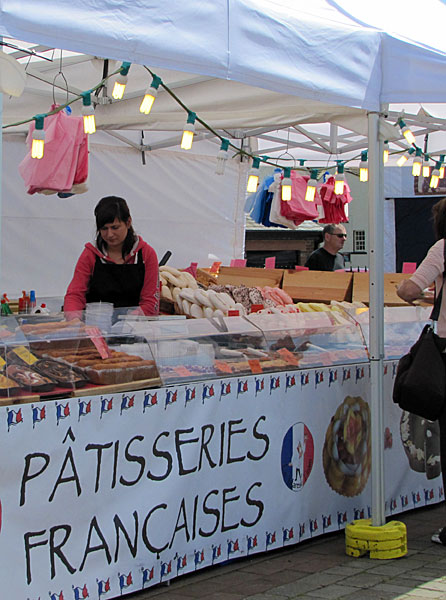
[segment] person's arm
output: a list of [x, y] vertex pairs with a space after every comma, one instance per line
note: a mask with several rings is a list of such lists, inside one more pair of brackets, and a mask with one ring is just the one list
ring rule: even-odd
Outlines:
[[424, 297], [423, 290], [435, 282], [436, 278], [443, 273], [444, 267], [444, 242], [441, 240], [431, 247], [425, 258], [411, 277], [401, 282], [397, 288], [397, 295], [404, 300], [412, 304], [415, 300], [420, 299], [430, 301], [431, 297]]
[[159, 272], [157, 256], [153, 248], [146, 244], [143, 249], [143, 257], [145, 268], [145, 274], [143, 286], [141, 291], [139, 305], [141, 309], [146, 316], [159, 315]]
[[399, 284], [397, 288], [397, 294], [400, 298], [412, 305], [414, 301], [423, 297], [423, 290], [415, 283], [410, 279], [406, 279]]
[[76, 264], [73, 277], [68, 287], [64, 300], [64, 313], [78, 313], [86, 308], [86, 295], [91, 277], [94, 269], [95, 257], [93, 253], [85, 249], [84, 249]]

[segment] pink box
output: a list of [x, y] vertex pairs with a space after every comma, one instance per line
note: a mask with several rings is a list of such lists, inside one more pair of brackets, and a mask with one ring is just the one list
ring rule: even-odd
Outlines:
[[275, 268], [276, 258], [276, 257], [272, 256], [274, 257], [269, 257], [265, 258], [265, 268]]
[[402, 268], [402, 273], [404, 273], [411, 274], [415, 272], [417, 267], [417, 263], [411, 262], [404, 262]]

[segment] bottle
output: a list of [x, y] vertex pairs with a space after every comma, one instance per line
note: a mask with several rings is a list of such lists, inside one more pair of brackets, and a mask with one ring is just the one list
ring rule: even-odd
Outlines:
[[4, 297], [1, 300], [0, 314], [3, 316], [7, 316], [12, 314], [9, 304]]
[[34, 312], [33, 310], [36, 306], [36, 299], [35, 290], [30, 290], [29, 297], [29, 312]]

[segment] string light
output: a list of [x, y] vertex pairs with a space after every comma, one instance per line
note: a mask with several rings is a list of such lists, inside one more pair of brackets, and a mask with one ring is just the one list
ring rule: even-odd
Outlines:
[[423, 177], [428, 178], [429, 178], [430, 174], [429, 156], [428, 154], [424, 154], [425, 158], [423, 161], [422, 174]]
[[32, 134], [31, 158], [42, 159], [44, 154], [44, 142], [45, 138], [44, 123], [44, 115], [40, 114], [33, 117], [35, 122], [35, 128]]
[[291, 171], [291, 167], [284, 167], [284, 176], [282, 180], [281, 187], [281, 199], [284, 201], [291, 201], [292, 192]]
[[196, 113], [188, 110], [188, 116], [186, 124], [184, 128], [180, 147], [185, 150], [190, 150], [192, 146], [195, 129], [195, 125]]
[[342, 195], [344, 192], [345, 177], [344, 172], [344, 165], [342, 162], [338, 162], [337, 172], [335, 176], [335, 180], [334, 193], [336, 195]]
[[359, 165], [360, 181], [361, 182], [367, 182], [368, 180], [368, 155], [367, 151], [362, 151], [361, 154], [361, 160]]
[[218, 175], [223, 175], [225, 170], [226, 165], [229, 155], [228, 151], [229, 145], [229, 140], [223, 138], [221, 144], [220, 149], [217, 156], [217, 162], [215, 172]]
[[84, 129], [85, 134], [92, 134], [96, 132], [96, 127], [95, 120], [94, 111], [93, 107], [91, 103], [91, 91], [81, 92], [83, 103], [82, 110]]
[[415, 176], [419, 176], [421, 175], [422, 165], [422, 152], [420, 148], [416, 148], [416, 155], [413, 160], [412, 167], [412, 175]]
[[153, 75], [152, 82], [150, 86], [147, 90], [143, 99], [140, 106], [140, 112], [147, 115], [149, 114], [152, 108], [154, 102], [157, 95], [159, 86], [162, 81], [161, 78], [156, 75]]
[[120, 69], [120, 72], [115, 82], [114, 87], [112, 93], [112, 97], [116, 100], [120, 100], [123, 98], [128, 79], [128, 74], [131, 63], [129, 62], [123, 62]]
[[441, 162], [437, 160], [435, 167], [432, 172], [429, 184], [430, 188], [434, 188], [434, 189], [438, 187], [440, 178], [440, 170]]
[[389, 157], [389, 144], [388, 140], [385, 140], [383, 146], [383, 162], [385, 165], [388, 161]]
[[306, 191], [305, 196], [305, 200], [308, 201], [313, 202], [315, 198], [315, 194], [317, 186], [317, 180], [318, 170], [314, 168], [311, 172], [310, 178], [307, 183]]
[[415, 145], [416, 142], [415, 137], [412, 131], [411, 130], [402, 119], [399, 119], [398, 123], [402, 133], [406, 140], [410, 145]]
[[247, 188], [247, 193], [253, 193], [257, 191], [259, 180], [259, 173], [260, 157], [254, 157], [251, 169], [248, 177]]
[[415, 149], [413, 148], [409, 148], [405, 153], [401, 155], [397, 161], [397, 166], [401, 167], [407, 162], [409, 158], [415, 151]]

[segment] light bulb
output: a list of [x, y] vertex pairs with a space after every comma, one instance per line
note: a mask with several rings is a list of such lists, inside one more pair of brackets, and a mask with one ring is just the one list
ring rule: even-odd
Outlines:
[[44, 142], [45, 138], [44, 123], [44, 115], [36, 115], [34, 118], [35, 124], [35, 128], [32, 133], [31, 158], [42, 159], [44, 154]]
[[128, 78], [125, 76], [118, 76], [118, 79], [115, 81], [112, 93], [112, 97], [116, 100], [119, 100], [123, 98]]
[[226, 163], [229, 157], [228, 150], [229, 144], [229, 140], [223, 139], [221, 145], [220, 149], [217, 155], [216, 167], [215, 172], [218, 175], [223, 175], [225, 170]]
[[428, 161], [426, 159], [424, 162], [423, 160], [422, 173], [423, 177], [428, 178], [429, 178], [430, 174], [430, 166]]
[[439, 169], [439, 173], [440, 179], [443, 179], [445, 175], [445, 166], [443, 165], [441, 165]]
[[416, 151], [415, 150], [414, 148], [410, 148], [402, 155], [401, 155], [397, 161], [397, 166], [402, 167], [407, 161], [411, 155], [412, 154]]
[[32, 134], [32, 138], [31, 157], [34, 158], [39, 159], [43, 158], [44, 152], [44, 146], [45, 134], [44, 130], [35, 129]]
[[257, 191], [258, 184], [259, 182], [259, 178], [258, 174], [256, 174], [250, 173], [248, 178], [247, 187], [247, 192], [249, 193], [253, 193]]
[[432, 172], [432, 173], [429, 185], [432, 188], [437, 188], [439, 183], [440, 176], [440, 172], [436, 167]]
[[151, 110], [156, 97], [158, 93], [158, 89], [162, 79], [155, 75], [153, 75], [153, 79], [151, 84], [149, 88], [148, 88], [140, 106], [140, 112], [147, 115], [149, 114]]
[[151, 110], [157, 94], [158, 90], [157, 90], [153, 88], [149, 88], [149, 89], [146, 93], [141, 103], [140, 108], [140, 112], [147, 115], [149, 114]]
[[399, 121], [399, 125], [402, 133], [406, 140], [410, 145], [414, 145], [416, 142], [415, 137], [413, 133], [410, 129], [401, 118]]
[[96, 132], [96, 126], [95, 121], [94, 110], [92, 106], [83, 106], [82, 108], [84, 131], [87, 134], [92, 134]]
[[128, 79], [128, 73], [131, 63], [123, 62], [120, 69], [120, 72], [115, 82], [114, 87], [112, 93], [112, 97], [116, 100], [120, 100], [123, 98]]
[[312, 169], [310, 178], [307, 183], [306, 191], [305, 196], [305, 200], [308, 201], [313, 202], [315, 198], [315, 194], [317, 185], [317, 170], [313, 170]]
[[342, 195], [344, 192], [344, 175], [342, 174], [336, 174], [335, 179], [334, 194], [337, 195]]
[[397, 166], [402, 167], [407, 161], [409, 157], [409, 155], [407, 152], [402, 155], [401, 155], [397, 161]]
[[196, 113], [189, 111], [188, 114], [188, 118], [185, 126], [183, 132], [181, 143], [181, 148], [187, 150], [191, 149], [195, 130], [195, 125]]
[[344, 192], [344, 183], [345, 179], [344, 172], [344, 166], [341, 161], [338, 163], [337, 172], [335, 178], [334, 194], [337, 195], [342, 195]]
[[388, 162], [389, 156], [389, 146], [388, 141], [384, 141], [383, 152], [383, 162], [384, 164]]
[[249, 173], [247, 185], [247, 193], [253, 193], [257, 191], [258, 184], [259, 180], [259, 173], [260, 157], [254, 157], [253, 160], [252, 167]]
[[181, 143], [181, 148], [187, 150], [191, 149], [193, 141], [194, 132], [195, 128], [193, 124], [187, 124], [184, 129], [183, 132]]
[[290, 201], [292, 196], [292, 191], [291, 172], [291, 168], [287, 167], [284, 170], [284, 176], [281, 183], [281, 197], [282, 201]]
[[417, 148], [416, 153], [416, 155], [413, 160], [412, 167], [412, 175], [415, 176], [419, 176], [421, 175], [422, 165], [421, 150]]
[[368, 168], [367, 155], [367, 151], [363, 151], [361, 154], [361, 160], [359, 165], [360, 181], [363, 182], [367, 182], [368, 180]]

